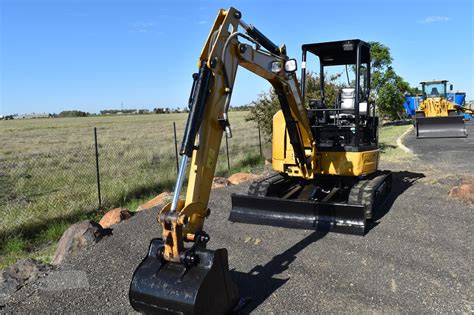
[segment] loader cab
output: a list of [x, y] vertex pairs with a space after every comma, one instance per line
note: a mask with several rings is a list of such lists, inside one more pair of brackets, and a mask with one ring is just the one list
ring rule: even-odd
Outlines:
[[436, 97], [446, 98], [447, 94], [447, 80], [440, 80], [436, 81], [426, 81], [420, 82], [422, 89], [423, 96], [425, 99], [428, 98], [438, 98]]
[[[375, 106], [369, 102], [370, 90], [370, 44], [358, 39], [348, 40], [322, 43], [306, 44], [302, 46], [302, 62], [301, 87], [303, 98], [309, 106], [308, 113], [314, 138], [316, 139], [318, 151], [336, 151], [357, 152], [375, 150], [378, 146], [378, 119], [375, 115]], [[318, 73], [319, 81], [319, 94], [317, 98], [312, 95], [305, 95], [307, 90], [307, 73], [308, 69], [313, 73]], [[332, 68], [343, 69], [339, 75], [348, 79], [343, 83], [335, 83], [325, 79], [326, 75]], [[319, 62], [319, 71], [314, 71]], [[352, 74], [352, 79], [349, 75], [350, 70]]]

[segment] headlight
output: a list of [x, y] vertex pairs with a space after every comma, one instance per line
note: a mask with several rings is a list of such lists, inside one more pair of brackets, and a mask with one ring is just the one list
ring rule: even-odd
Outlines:
[[281, 72], [282, 68], [282, 63], [279, 61], [273, 61], [271, 64], [271, 71], [276, 74]]
[[352, 51], [354, 48], [354, 44], [352, 42], [348, 41], [344, 43], [343, 44], [342, 46], [344, 51]]
[[290, 59], [285, 62], [285, 71], [288, 72], [295, 72], [297, 69], [297, 63], [296, 59]]

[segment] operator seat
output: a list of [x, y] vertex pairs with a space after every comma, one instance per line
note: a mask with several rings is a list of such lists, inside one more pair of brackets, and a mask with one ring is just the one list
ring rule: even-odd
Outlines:
[[[354, 110], [355, 108], [354, 103], [355, 105], [355, 88], [349, 87], [351, 88], [342, 88], [341, 93], [341, 106], [342, 112], [349, 113], [354, 115], [353, 109]], [[362, 115], [366, 115], [367, 113], [367, 102], [360, 102], [359, 105], [359, 114]]]
[[430, 95], [437, 96], [439, 96], [439, 93], [436, 87], [433, 87], [431, 91]]

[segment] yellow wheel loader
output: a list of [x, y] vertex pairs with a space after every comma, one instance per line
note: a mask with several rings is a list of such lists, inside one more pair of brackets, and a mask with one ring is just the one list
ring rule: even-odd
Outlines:
[[[232, 137], [227, 113], [238, 67], [243, 67], [265, 79], [271, 84], [279, 98], [281, 109], [274, 117], [273, 130], [273, 167], [276, 173], [252, 183], [248, 195], [232, 195], [232, 208], [230, 216], [231, 221], [356, 234], [364, 234], [367, 219], [371, 219], [372, 211], [390, 190], [391, 173], [378, 171], [378, 122], [373, 105], [368, 103], [370, 88], [370, 46], [361, 40], [351, 40], [303, 45], [302, 80], [301, 86], [296, 77], [296, 60], [287, 57], [285, 45], [277, 46], [256, 28], [244, 22], [239, 11], [233, 8], [219, 12], [198, 61], [199, 73], [195, 74], [189, 103], [190, 108], [180, 152], [182, 157], [172, 202], [163, 207], [156, 218], [162, 228], [162, 237], [152, 240], [147, 255], [137, 268], [132, 278], [129, 294], [130, 302], [135, 310], [147, 313], [222, 314], [231, 312], [239, 302], [239, 293], [230, 276], [226, 249], [212, 250], [205, 248], [211, 237], [203, 230], [204, 220], [209, 215], [208, 202], [223, 132]], [[341, 90], [334, 105], [326, 99], [324, 93], [324, 69], [334, 65], [352, 65], [356, 73], [353, 85]], [[306, 108], [304, 98], [306, 70], [306, 59], [308, 52], [320, 60], [322, 99], [309, 100], [310, 108]], [[179, 199], [189, 159], [191, 163], [185, 200]]]
[[463, 107], [447, 100], [447, 80], [440, 80], [438, 81], [425, 81], [420, 83], [422, 86], [423, 99], [420, 103], [415, 115], [415, 129], [417, 138], [436, 138], [467, 137], [467, 132], [463, 116], [459, 115], [459, 111], [463, 111]]

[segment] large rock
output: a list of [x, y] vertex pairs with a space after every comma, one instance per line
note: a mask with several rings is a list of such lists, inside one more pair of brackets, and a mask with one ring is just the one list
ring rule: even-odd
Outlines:
[[223, 177], [215, 177], [214, 176], [212, 185], [211, 187], [212, 189], [217, 188], [225, 187], [231, 185], [230, 181], [227, 178]]
[[51, 266], [32, 259], [24, 259], [26, 260], [21, 260], [4, 270], [0, 275], [0, 307], [4, 306], [7, 302], [11, 294], [18, 290], [23, 286], [29, 282], [44, 276], [47, 272], [51, 270]]
[[234, 185], [237, 185], [243, 182], [254, 180], [260, 176], [250, 173], [235, 173], [228, 178], [229, 182]]
[[52, 261], [52, 265], [57, 265], [63, 262], [68, 257], [72, 257], [85, 248], [96, 243], [106, 234], [102, 226], [95, 222], [87, 220], [74, 224], [65, 231], [60, 240]]
[[147, 202], [139, 206], [136, 210], [136, 211], [140, 211], [149, 209], [156, 206], [163, 204], [170, 201], [172, 197], [173, 194], [169, 192], [163, 192]]
[[99, 222], [99, 223], [102, 227], [103, 228], [108, 228], [113, 225], [119, 223], [124, 220], [131, 218], [131, 215], [127, 208], [116, 208], [109, 211], [103, 216]]

